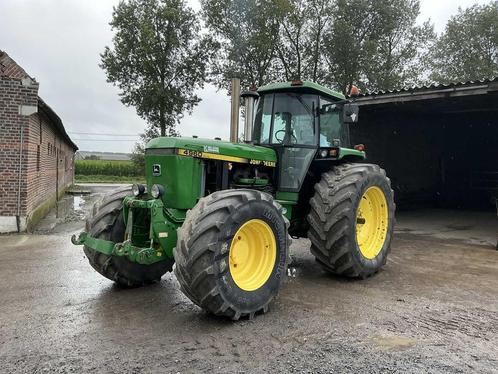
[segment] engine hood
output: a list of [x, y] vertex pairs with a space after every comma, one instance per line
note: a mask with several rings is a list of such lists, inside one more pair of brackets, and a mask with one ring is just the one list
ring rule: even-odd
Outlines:
[[244, 162], [236, 159], [244, 159], [251, 163], [255, 161], [260, 161], [269, 166], [275, 166], [277, 159], [275, 151], [270, 148], [241, 143], [233, 143], [225, 141], [199, 138], [181, 137], [159, 137], [153, 139], [147, 143], [146, 148], [147, 152], [151, 152], [148, 150], [173, 149], [178, 155], [190, 156], [202, 158], [218, 159], [227, 161]]

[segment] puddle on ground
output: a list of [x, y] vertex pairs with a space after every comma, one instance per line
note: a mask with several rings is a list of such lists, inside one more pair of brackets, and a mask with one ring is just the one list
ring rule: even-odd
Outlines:
[[[59, 200], [56, 205], [38, 224], [34, 231], [41, 234], [57, 232], [56, 227], [62, 224], [76, 224], [85, 220], [89, 210], [99, 195], [93, 194], [91, 195], [66, 195]], [[64, 232], [64, 227], [62, 229]]]
[[84, 206], [83, 206], [85, 202], [84, 198], [81, 196], [75, 195], [77, 196], [73, 196], [73, 209], [75, 212], [82, 211], [84, 210]]
[[402, 350], [407, 349], [415, 345], [416, 341], [415, 339], [399, 336], [375, 336], [370, 339], [380, 348], [386, 350]]
[[91, 199], [90, 196], [76, 195], [67, 195], [58, 201], [56, 212], [56, 218], [65, 222], [69, 221], [80, 220], [85, 218], [85, 213], [87, 201]]

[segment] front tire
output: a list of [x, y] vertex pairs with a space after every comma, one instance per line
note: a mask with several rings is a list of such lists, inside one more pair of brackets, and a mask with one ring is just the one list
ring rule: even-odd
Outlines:
[[189, 212], [183, 225], [178, 231], [177, 246], [174, 250], [176, 276], [185, 295], [198, 306], [213, 314], [237, 320], [241, 317], [253, 317], [255, 313], [267, 311], [268, 305], [277, 294], [286, 273], [288, 256], [289, 239], [287, 233], [288, 224], [282, 214], [282, 207], [268, 194], [254, 190], [224, 190], [212, 194], [199, 200], [198, 204]]
[[333, 273], [349, 277], [358, 277], [365, 278], [377, 272], [386, 262], [389, 251], [395, 221], [394, 217], [395, 207], [390, 181], [383, 169], [376, 165], [370, 164], [344, 164], [335, 167], [330, 171], [323, 174], [320, 182], [315, 185], [315, 193], [310, 202], [310, 212], [307, 218], [310, 227], [307, 235], [311, 241], [311, 252], [325, 269]]
[[[150, 284], [159, 281], [162, 276], [167, 272], [172, 270], [173, 259], [169, 259], [149, 265], [139, 264], [131, 261], [124, 257], [110, 256], [96, 251], [88, 247], [84, 246], [84, 252], [88, 259], [91, 266], [102, 275], [122, 286], [129, 287], [136, 287]], [[125, 197], [131, 195], [130, 188], [124, 188], [106, 195], [94, 205], [92, 214], [86, 222], [86, 231], [90, 236], [101, 239], [116, 242], [114, 243], [123, 242], [124, 238], [125, 227], [122, 210], [123, 206], [122, 202]]]

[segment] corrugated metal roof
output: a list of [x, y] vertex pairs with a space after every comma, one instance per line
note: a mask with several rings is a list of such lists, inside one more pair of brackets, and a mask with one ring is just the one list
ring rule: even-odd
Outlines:
[[452, 88], [458, 89], [459, 88], [475, 86], [492, 83], [498, 82], [498, 77], [494, 77], [490, 78], [486, 78], [481, 80], [460, 82], [456, 82], [445, 84], [435, 84], [419, 86], [407, 87], [399, 89], [389, 90], [385, 90], [371, 91], [364, 93], [360, 94], [359, 97], [363, 97], [383, 95], [390, 95], [400, 93], [407, 93], [428, 91], [449, 89]]

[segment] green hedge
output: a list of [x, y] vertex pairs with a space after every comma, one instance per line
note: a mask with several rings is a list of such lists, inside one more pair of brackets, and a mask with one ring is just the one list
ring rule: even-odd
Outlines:
[[100, 175], [115, 176], [138, 177], [142, 177], [143, 175], [142, 171], [137, 168], [131, 161], [119, 161], [97, 160], [75, 160], [75, 175]]

